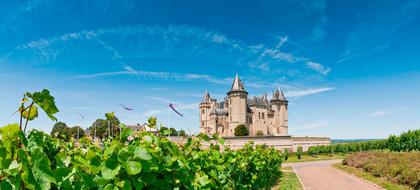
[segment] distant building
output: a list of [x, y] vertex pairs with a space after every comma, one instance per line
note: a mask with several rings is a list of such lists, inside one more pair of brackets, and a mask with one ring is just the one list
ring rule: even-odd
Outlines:
[[153, 133], [157, 132], [157, 129], [152, 128], [148, 127], [148, 125], [146, 123], [142, 124], [137, 123], [136, 125], [126, 125], [126, 127], [130, 128], [137, 131], [142, 131], [155, 132]]
[[202, 100], [199, 105], [200, 115], [199, 119], [201, 132], [210, 135], [216, 133], [226, 137], [233, 136], [235, 128], [240, 124], [244, 124], [249, 130], [251, 136], [261, 135], [274, 136], [288, 135], [288, 103], [282, 91], [279, 89], [274, 92], [270, 101], [267, 97], [267, 94], [264, 94], [260, 97], [248, 97], [248, 92], [246, 91], [242, 82], [237, 75], [236, 75], [231, 88], [222, 102], [218, 102], [216, 99], [211, 98], [210, 94], [206, 91]]

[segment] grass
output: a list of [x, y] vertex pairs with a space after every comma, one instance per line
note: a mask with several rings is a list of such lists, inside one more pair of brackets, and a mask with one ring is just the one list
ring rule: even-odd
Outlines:
[[294, 172], [292, 168], [293, 167], [282, 167], [282, 175], [276, 187], [272, 188], [274, 189], [283, 190], [303, 190], [303, 188], [297, 176]]
[[413, 189], [408, 186], [400, 185], [390, 182], [383, 178], [373, 176], [372, 174], [365, 172], [357, 168], [351, 166], [345, 165], [340, 164], [342, 163], [337, 163], [339, 164], [334, 164], [333, 167], [337, 168], [344, 171], [355, 175], [369, 181], [374, 183], [388, 190], [409, 190]]
[[313, 161], [328, 160], [339, 159], [343, 159], [346, 155], [337, 154], [331, 155], [326, 155], [310, 156], [306, 154], [302, 155], [301, 159], [299, 159], [297, 158], [297, 154], [294, 153], [289, 155], [288, 160], [284, 160], [283, 163], [287, 163], [302, 162]]

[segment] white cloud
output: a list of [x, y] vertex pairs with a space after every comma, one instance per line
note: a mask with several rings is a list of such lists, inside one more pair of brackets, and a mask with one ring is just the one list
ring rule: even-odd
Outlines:
[[299, 90], [294, 90], [285, 92], [285, 96], [288, 97], [298, 97], [310, 95], [334, 90], [334, 88], [328, 87], [325, 87], [321, 88], [311, 88]]
[[218, 34], [214, 34], [212, 38], [212, 41], [216, 43], [222, 43], [226, 41], [226, 37], [223, 35]]
[[126, 64], [123, 68], [127, 71], [132, 72], [130, 73], [137, 74], [138, 72], [136, 70], [131, 67], [127, 65]]
[[234, 79], [230, 78], [218, 78], [208, 75], [203, 74], [185, 73], [158, 72], [150, 71], [148, 71], [136, 70], [129, 66], [125, 65], [126, 66], [123, 66], [124, 71], [109, 72], [105, 72], [89, 74], [76, 76], [69, 78], [72, 79], [87, 79], [101, 77], [106, 77], [122, 75], [129, 75], [146, 77], [151, 78], [167, 79], [176, 80], [183, 80], [187, 81], [196, 80], [203, 80], [211, 83], [218, 84], [227, 84], [229, 83]]
[[374, 112], [371, 114], [371, 117], [380, 117], [391, 114], [393, 112], [381, 110], [379, 110]]
[[132, 75], [134, 74], [130, 71], [118, 71], [114, 72], [108, 72], [96, 73], [84, 75], [75, 76], [70, 78], [71, 79], [86, 79], [102, 77], [106, 77], [122, 75]]
[[306, 62], [307, 67], [321, 74], [326, 75], [331, 71], [331, 69], [324, 66], [316, 62], [311, 61], [307, 61], [309, 62]]

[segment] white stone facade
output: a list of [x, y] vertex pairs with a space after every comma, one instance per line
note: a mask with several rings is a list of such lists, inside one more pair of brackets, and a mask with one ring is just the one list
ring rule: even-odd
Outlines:
[[269, 136], [280, 136], [288, 134], [288, 102], [281, 90], [276, 90], [273, 94], [272, 99], [268, 100], [266, 93], [261, 97], [256, 97], [248, 98], [248, 93], [246, 92], [243, 84], [237, 75], [236, 75], [230, 91], [227, 94], [223, 101], [219, 102], [215, 99], [211, 98], [210, 94], [206, 90], [202, 101], [199, 106], [200, 110], [200, 126], [201, 132], [210, 135], [216, 133], [226, 137], [234, 136], [234, 130], [238, 125], [243, 124], [247, 127], [251, 136], [256, 136], [260, 135]]

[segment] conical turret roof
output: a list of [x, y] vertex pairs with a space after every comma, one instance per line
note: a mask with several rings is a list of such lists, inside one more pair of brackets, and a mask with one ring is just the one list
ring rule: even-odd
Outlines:
[[286, 101], [286, 99], [283, 92], [280, 88], [280, 87], [274, 92], [273, 93], [273, 100], [281, 100]]
[[210, 102], [211, 98], [210, 95], [207, 90], [206, 90], [202, 100], [201, 103], [206, 103]]
[[237, 73], [234, 80], [230, 91], [245, 91], [242, 81], [239, 78]]

